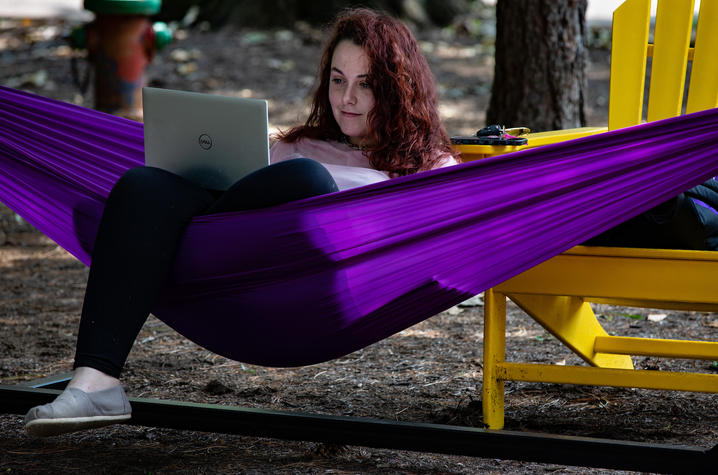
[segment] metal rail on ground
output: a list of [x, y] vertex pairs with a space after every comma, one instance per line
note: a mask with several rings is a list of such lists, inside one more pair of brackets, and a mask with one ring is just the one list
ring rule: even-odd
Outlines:
[[[718, 463], [718, 446], [708, 449], [694, 447], [535, 433], [498, 430], [436, 424], [392, 421], [364, 418], [317, 415], [272, 410], [139, 398], [130, 398], [134, 416], [127, 424], [163, 428], [232, 434], [391, 449], [555, 464], [661, 473], [712, 473]], [[18, 385], [0, 385], [0, 412], [22, 415], [33, 406], [52, 401], [60, 391], [36, 386], [63, 384], [49, 379], [41, 383]]]

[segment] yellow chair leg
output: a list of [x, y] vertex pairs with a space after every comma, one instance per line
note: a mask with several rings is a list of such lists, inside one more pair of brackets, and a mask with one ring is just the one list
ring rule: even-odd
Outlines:
[[502, 429], [504, 425], [504, 380], [498, 378], [498, 371], [505, 358], [506, 298], [504, 294], [498, 293], [492, 289], [485, 291], [484, 338], [483, 383], [482, 394], [483, 420], [489, 429]]

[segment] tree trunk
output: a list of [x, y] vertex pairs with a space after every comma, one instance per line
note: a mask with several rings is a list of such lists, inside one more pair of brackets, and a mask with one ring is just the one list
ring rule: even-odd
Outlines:
[[511, 126], [526, 126], [535, 131], [571, 128], [585, 125], [586, 52], [585, 39], [585, 15], [587, 0], [498, 0], [496, 8], [496, 20], [497, 24], [494, 79], [491, 99], [487, 115], [487, 123]]

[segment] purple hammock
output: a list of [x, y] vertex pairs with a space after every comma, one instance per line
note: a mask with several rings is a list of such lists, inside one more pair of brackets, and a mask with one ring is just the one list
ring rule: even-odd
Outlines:
[[[309, 365], [339, 357], [380, 340], [436, 314], [718, 174], [718, 108], [707, 111], [420, 174], [265, 209], [194, 217], [181, 243], [171, 278], [153, 314], [183, 335], [214, 352], [235, 360], [269, 366]], [[117, 179], [129, 168], [144, 164], [143, 129], [140, 123], [7, 88], [0, 88], [0, 200], [88, 266], [106, 196]]]

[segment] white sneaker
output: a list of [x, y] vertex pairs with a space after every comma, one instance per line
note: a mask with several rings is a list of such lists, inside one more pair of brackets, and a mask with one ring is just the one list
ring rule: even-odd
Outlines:
[[131, 408], [122, 386], [119, 385], [108, 389], [86, 393], [79, 389], [72, 387], [65, 389], [53, 402], [32, 408], [28, 412], [25, 417], [25, 429], [29, 435], [41, 437], [61, 434], [86, 429], [102, 427], [131, 419]]

